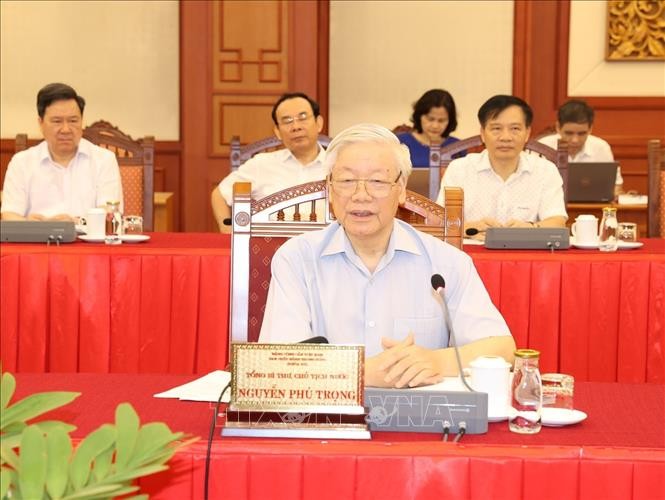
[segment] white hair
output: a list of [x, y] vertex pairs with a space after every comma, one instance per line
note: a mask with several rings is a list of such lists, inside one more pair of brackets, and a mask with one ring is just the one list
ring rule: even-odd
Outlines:
[[350, 127], [337, 134], [328, 146], [325, 157], [324, 164], [329, 175], [336, 162], [338, 154], [348, 145], [360, 143], [372, 142], [391, 146], [398, 170], [405, 182], [412, 170], [412, 164], [408, 147], [400, 143], [398, 138], [389, 130], [381, 125], [368, 123], [361, 123]]

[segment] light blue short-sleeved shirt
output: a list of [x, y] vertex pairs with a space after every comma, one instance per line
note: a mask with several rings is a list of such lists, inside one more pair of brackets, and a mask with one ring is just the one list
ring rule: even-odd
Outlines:
[[381, 337], [387, 337], [401, 340], [413, 331], [416, 344], [431, 349], [448, 347], [449, 340], [439, 296], [431, 287], [431, 275], [440, 273], [446, 281], [446, 296], [458, 343], [462, 345], [491, 336], [511, 335], [507, 325], [491, 300], [469, 256], [461, 251], [396, 219], [387, 250], [374, 273], [370, 273], [354, 251], [341, 225], [334, 223], [320, 231], [311, 232], [290, 239], [276, 253], [272, 262], [272, 277], [259, 342], [297, 342], [316, 336], [325, 336], [331, 344], [365, 344], [367, 357], [382, 352]]

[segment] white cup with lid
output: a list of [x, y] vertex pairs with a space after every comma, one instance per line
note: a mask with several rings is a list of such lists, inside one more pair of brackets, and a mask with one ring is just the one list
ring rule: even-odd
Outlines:
[[504, 358], [497, 356], [482, 356], [475, 359], [470, 363], [471, 371], [471, 379], [470, 384], [473, 389], [479, 392], [484, 392], [488, 394], [488, 417], [501, 417], [507, 415], [510, 404], [510, 370], [511, 366]]
[[598, 243], [598, 220], [596, 216], [589, 214], [581, 214], [576, 218], [574, 223], [571, 226], [571, 232], [575, 239], [575, 243], [578, 244], [592, 245]]

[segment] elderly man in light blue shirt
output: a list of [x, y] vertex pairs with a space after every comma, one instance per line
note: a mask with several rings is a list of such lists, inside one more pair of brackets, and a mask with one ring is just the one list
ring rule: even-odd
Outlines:
[[438, 382], [442, 377], [458, 373], [439, 297], [429, 284], [432, 274], [441, 274], [446, 280], [445, 294], [464, 365], [479, 355], [499, 355], [510, 361], [515, 345], [506, 323], [491, 301], [468, 255], [435, 238], [420, 232], [394, 217], [398, 206], [405, 201], [406, 184], [411, 167], [408, 149], [388, 130], [378, 125], [362, 124], [345, 129], [331, 142], [326, 156], [329, 196], [337, 221], [324, 230], [301, 235], [286, 242], [276, 253], [272, 262], [272, 278], [260, 338], [260, 342], [298, 342], [314, 336], [325, 336], [331, 344], [361, 343], [366, 345], [365, 381], [368, 386], [404, 387]]

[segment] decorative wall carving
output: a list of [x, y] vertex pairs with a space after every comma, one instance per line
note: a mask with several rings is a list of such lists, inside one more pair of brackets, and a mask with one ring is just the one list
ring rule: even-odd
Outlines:
[[608, 20], [606, 57], [607, 61], [620, 60], [665, 60], [665, 0], [644, 0], [640, 1], [611, 0], [607, 1], [608, 9]]

